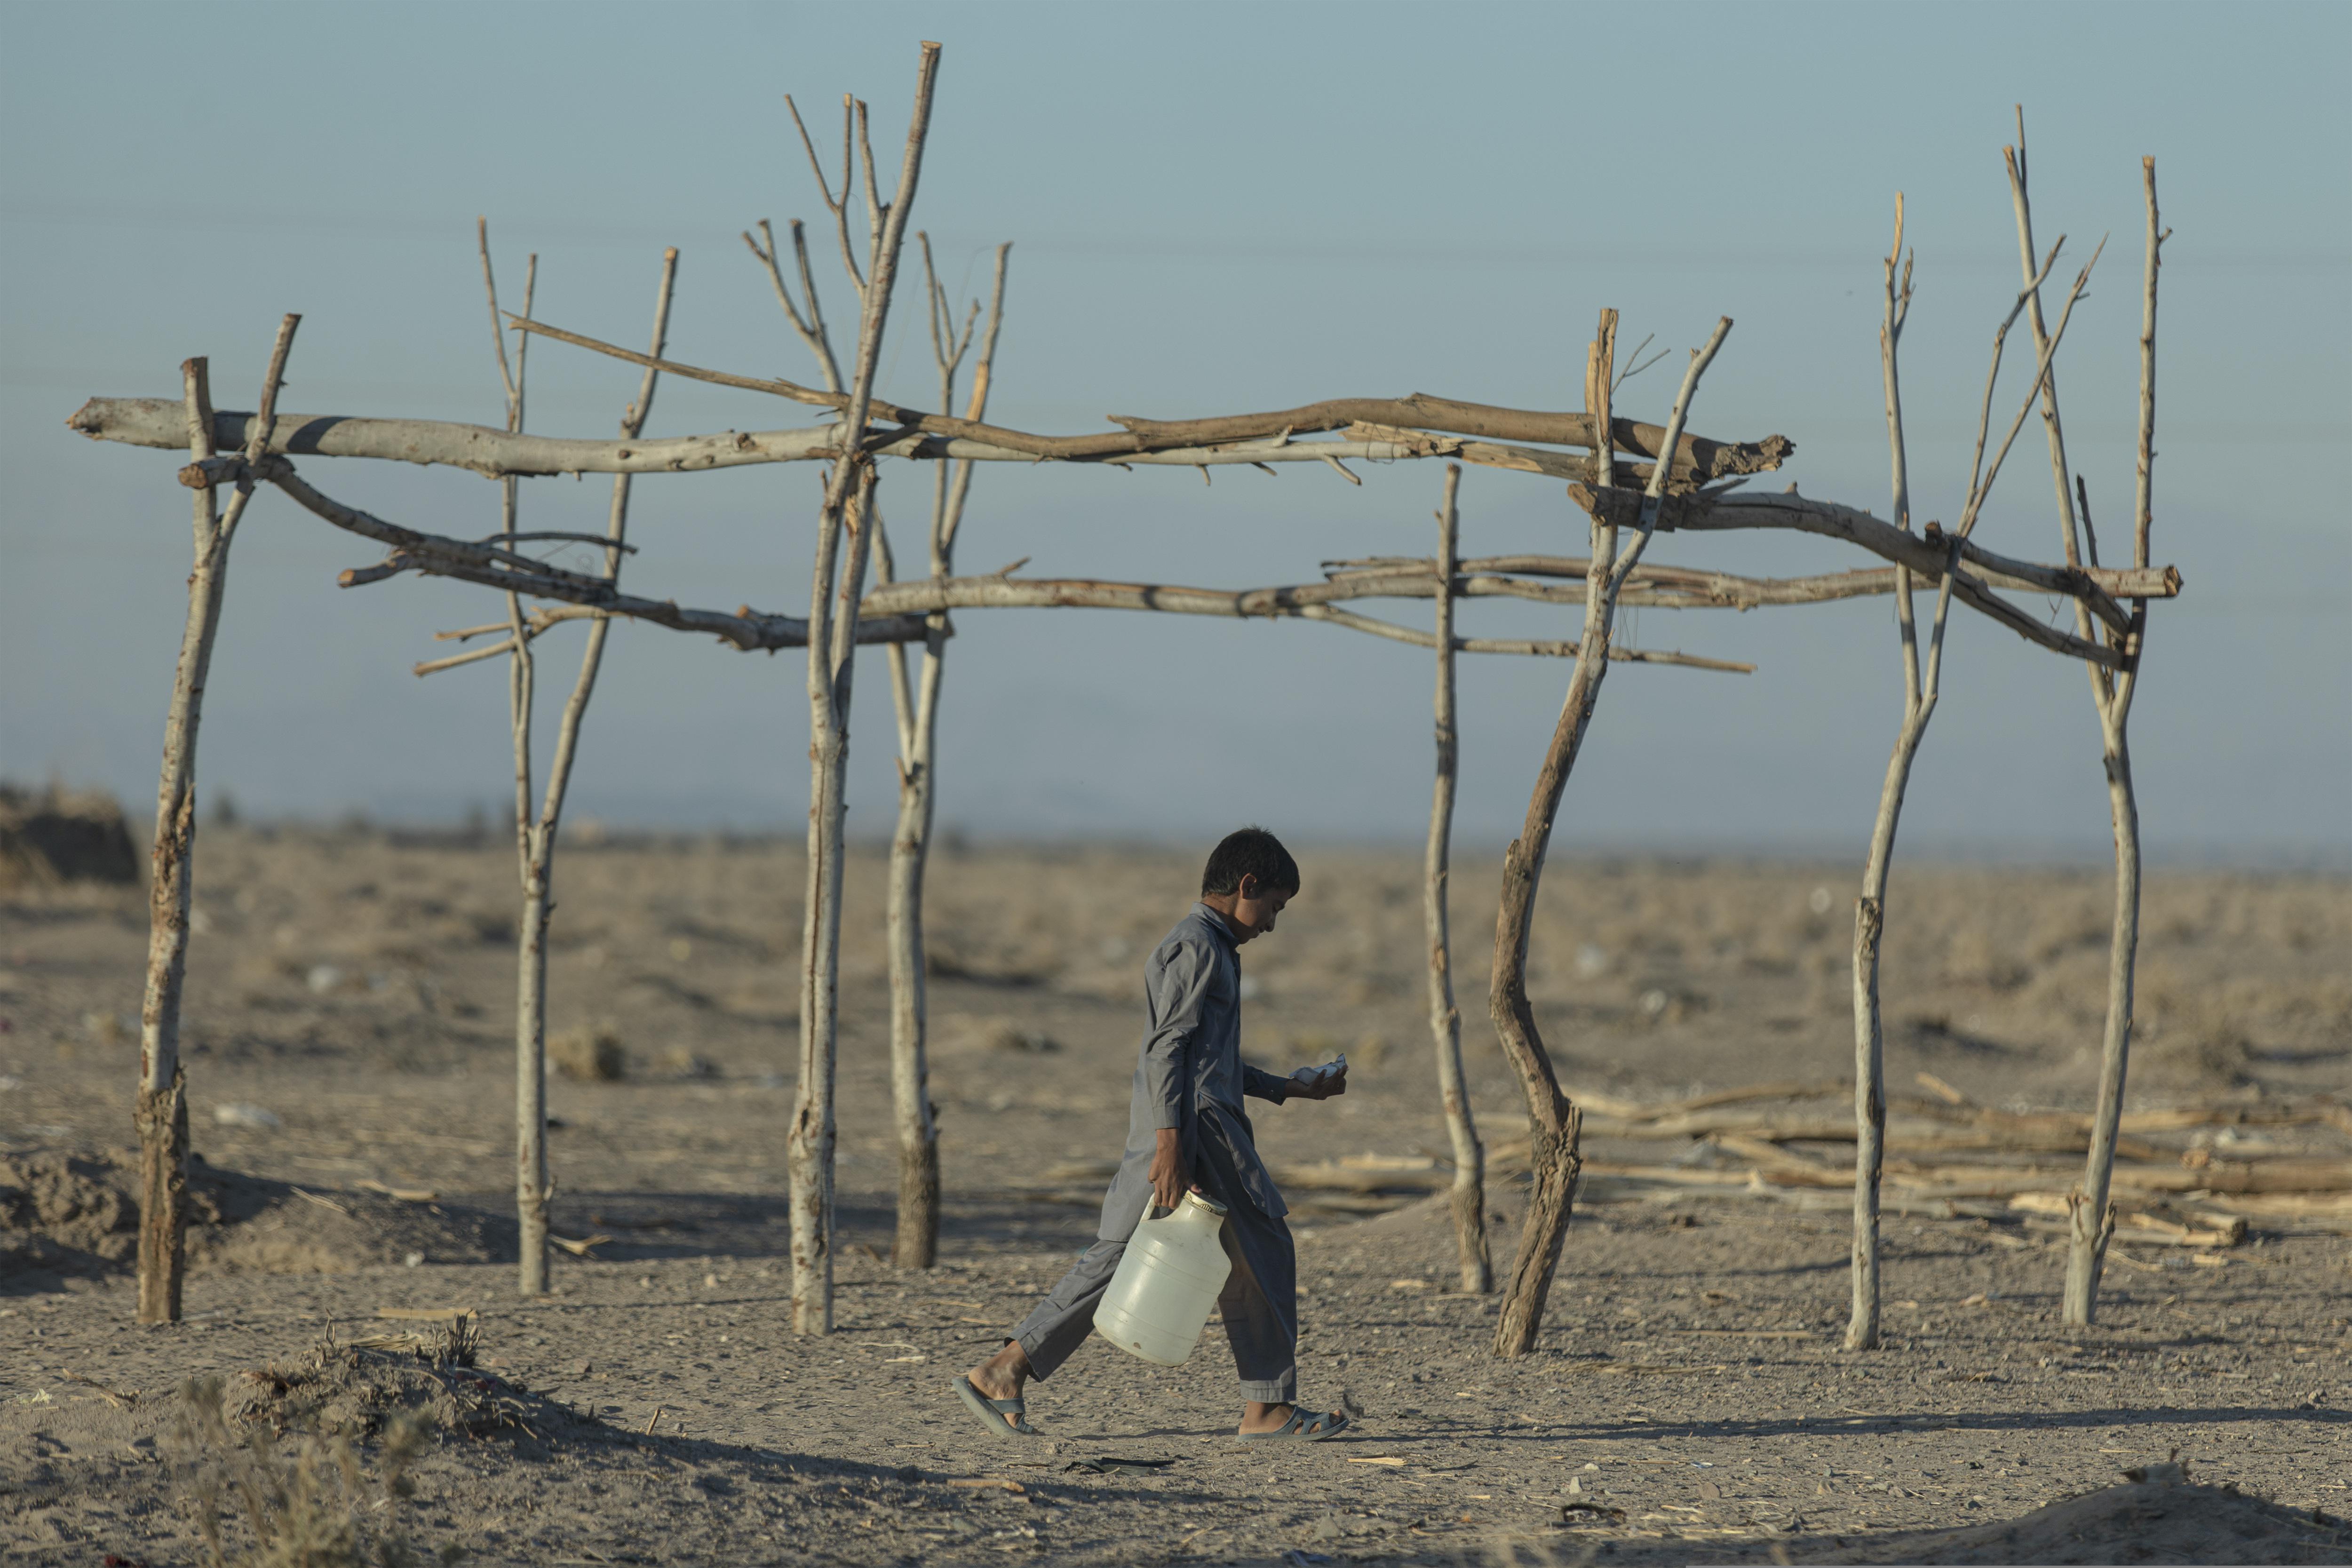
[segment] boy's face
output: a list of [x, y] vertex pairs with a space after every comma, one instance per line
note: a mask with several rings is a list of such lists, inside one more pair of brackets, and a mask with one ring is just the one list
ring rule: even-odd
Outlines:
[[1230, 897], [1231, 906], [1220, 910], [1227, 915], [1234, 932], [1236, 945], [1274, 931], [1278, 915], [1298, 890], [1269, 889], [1254, 875], [1244, 875], [1238, 889]]

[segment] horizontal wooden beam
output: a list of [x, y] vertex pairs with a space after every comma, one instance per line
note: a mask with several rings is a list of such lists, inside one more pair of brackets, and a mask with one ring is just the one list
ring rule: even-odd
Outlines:
[[[408, 572], [451, 578], [541, 598], [551, 598], [683, 631], [712, 635], [747, 652], [806, 647], [808, 627], [805, 619], [760, 614], [746, 606], [730, 615], [621, 594], [606, 579], [558, 568], [498, 547], [411, 530], [331, 499], [303, 481], [287, 460], [264, 458], [257, 476], [273, 484], [307, 510], [339, 528], [390, 546], [393, 553], [380, 564], [344, 572], [339, 580], [346, 588], [376, 582]], [[860, 643], [922, 641], [929, 632], [920, 616], [878, 619], [859, 627]]]
[[[1758, 606], [1812, 603], [1894, 593], [1895, 574], [1893, 568], [1864, 569], [1793, 578], [1759, 578], [1644, 563], [1632, 575], [1622, 603], [1682, 607], [1725, 607], [1743, 610]], [[1480, 574], [1502, 573], [1528, 577], [1583, 580], [1590, 566], [1586, 557], [1519, 554], [1462, 560], [1465, 582], [1486, 581]], [[2178, 571], [2168, 568], [2084, 568], [2078, 574], [2117, 599], [2176, 597], [2181, 584]], [[1375, 557], [1322, 563], [1339, 573], [1418, 573], [1434, 582], [1435, 563], [1427, 557]], [[2051, 579], [2065, 575], [2070, 569], [2020, 563], [2023, 575], [1988, 569], [1979, 574], [1989, 586], [2018, 590], [2054, 591]], [[1497, 590], [1518, 596], [1581, 603], [1581, 591], [1542, 594], [1530, 591], [1532, 584]], [[2007, 560], [1970, 544], [1963, 556], [1973, 563]], [[1914, 577], [1914, 592], [1933, 591], [1938, 577]], [[1633, 595], [1643, 589], [1655, 590], [1646, 598]]]
[[[367, 458], [460, 468], [488, 478], [562, 476], [587, 473], [685, 473], [761, 464], [828, 459], [835, 453], [835, 427], [714, 434], [655, 439], [554, 437], [454, 422], [281, 413], [274, 424], [268, 450], [278, 456]], [[1563, 454], [1426, 436], [1411, 444], [1375, 439], [1299, 441], [1276, 437], [1211, 447], [1180, 448], [1086, 459], [1108, 465], [1207, 468], [1357, 460], [1384, 462], [1451, 456], [1479, 464], [1565, 476], [1581, 470], [1581, 461]], [[68, 421], [68, 426], [94, 439], [185, 452], [185, 410], [177, 399], [92, 399]], [[905, 458], [1035, 463], [1035, 456], [975, 441], [886, 430], [868, 439], [867, 451]], [[224, 440], [242, 441], [253, 416], [239, 411], [216, 411], [214, 426]], [[236, 459], [191, 466], [194, 482], [234, 482]]]
[[[1001, 576], [920, 579], [878, 586], [864, 598], [860, 615], [923, 615], [958, 608], [1064, 607], [1114, 609], [1244, 618], [1299, 618], [1321, 620], [1433, 650], [1436, 635], [1338, 610], [1335, 603], [1354, 599], [1398, 596], [1434, 596], [1434, 583], [1429, 579], [1402, 573], [1392, 577], [1234, 590], [1076, 579], [1024, 579]], [[1664, 664], [1749, 674], [1753, 665], [1663, 651], [1611, 647], [1612, 661]], [[1580, 646], [1574, 641], [1532, 642], [1501, 639], [1454, 638], [1455, 650], [1577, 657]]]
[[[1065, 460], [1116, 459], [1151, 452], [1329, 430], [1361, 423], [1510, 441], [1591, 447], [1597, 444], [1593, 421], [1588, 413], [1523, 410], [1475, 404], [1415, 393], [1404, 398], [1341, 398], [1272, 412], [1171, 421], [1110, 415], [1121, 431], [1063, 437], [1044, 436], [907, 407], [877, 399], [871, 405], [875, 419], [933, 435], [971, 439], [1032, 457]], [[661, 359], [509, 313], [514, 328], [672, 374], [838, 409], [846, 405], [846, 396], [777, 379], [750, 377]], [[1795, 447], [1777, 435], [1757, 443], [1724, 443], [1685, 434], [1677, 443], [1673, 479], [1696, 483], [1776, 468]], [[1667, 433], [1661, 426], [1612, 418], [1610, 430], [1613, 448], [1655, 459]], [[1590, 462], [1580, 465], [1581, 477], [1591, 477]]]
[[[1909, 568], [1931, 583], [1940, 581], [1953, 540], [1932, 522], [1922, 535], [1908, 533], [1862, 510], [1801, 497], [1791, 490], [1783, 494], [1701, 493], [1667, 499], [1656, 514], [1659, 531], [1770, 528], [1809, 532], [1845, 541]], [[1964, 569], [1954, 574], [1953, 596], [2030, 640], [2065, 655], [2112, 668], [2124, 668], [2136, 655], [2136, 647], [2113, 648], [2045, 625], [1993, 594], [1984, 579]], [[1961, 560], [1990, 567], [2034, 590], [2078, 597], [2094, 606], [2109, 597], [2082, 569], [2047, 566], [2000, 556], [1960, 540]], [[1598, 519], [1624, 526], [1638, 519], [1641, 496], [1620, 489], [1599, 492], [1582, 484], [1570, 484], [1570, 496]], [[2176, 595], [2180, 585], [2176, 568], [2154, 569]]]
[[[655, 439], [554, 437], [457, 422], [282, 413], [273, 426], [268, 449], [273, 455], [366, 458], [455, 467], [492, 478], [604, 473], [656, 474], [830, 458], [838, 448], [838, 427], [827, 425], [793, 430], [738, 431]], [[1035, 463], [1042, 460], [1191, 468], [1452, 458], [1477, 465], [1571, 480], [1590, 477], [1591, 459], [1576, 454], [1369, 422], [1348, 422], [1338, 439], [1299, 440], [1288, 426], [1210, 444], [1063, 452], [1051, 455], [966, 435], [887, 426], [869, 434], [865, 448], [878, 455], [911, 459]], [[93, 439], [184, 452], [186, 447], [184, 408], [176, 398], [93, 398], [68, 418], [68, 426]], [[1673, 482], [1683, 489], [1714, 477], [1716, 467], [1778, 463], [1780, 450], [1767, 443], [1738, 447], [1706, 442], [1700, 454], [1711, 467], [1678, 469]], [[222, 409], [214, 415], [216, 447], [224, 452], [242, 452], [252, 415]], [[234, 478], [236, 458], [213, 459], [196, 482], [227, 482]], [[1652, 465], [1621, 462], [1619, 475], [1646, 483]], [[926, 425], [970, 424], [925, 416]]]

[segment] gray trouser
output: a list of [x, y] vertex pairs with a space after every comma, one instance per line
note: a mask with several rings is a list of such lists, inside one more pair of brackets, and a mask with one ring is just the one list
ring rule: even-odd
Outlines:
[[[1297, 1326], [1294, 1247], [1286, 1224], [1243, 1202], [1232, 1205], [1220, 1237], [1233, 1268], [1218, 1303], [1245, 1400], [1268, 1403], [1295, 1401]], [[1036, 1378], [1045, 1379], [1075, 1352], [1091, 1330], [1095, 1310], [1126, 1249], [1125, 1240], [1097, 1240], [1014, 1331]]]

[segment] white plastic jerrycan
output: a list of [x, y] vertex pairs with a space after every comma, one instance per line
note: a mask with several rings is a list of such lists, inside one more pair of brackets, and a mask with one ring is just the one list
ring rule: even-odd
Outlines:
[[1226, 1209], [1199, 1193], [1190, 1193], [1178, 1208], [1162, 1217], [1153, 1218], [1147, 1208], [1094, 1314], [1094, 1329], [1116, 1346], [1149, 1362], [1170, 1366], [1184, 1363], [1192, 1351], [1232, 1268], [1220, 1239]]

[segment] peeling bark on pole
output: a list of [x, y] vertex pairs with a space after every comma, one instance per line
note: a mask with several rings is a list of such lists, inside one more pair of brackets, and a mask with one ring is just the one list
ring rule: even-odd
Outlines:
[[1483, 1296], [1493, 1289], [1493, 1274], [1484, 1212], [1485, 1156], [1468, 1098], [1460, 1044], [1460, 1019], [1452, 980], [1448, 909], [1451, 828], [1458, 763], [1453, 616], [1458, 521], [1456, 500], [1462, 468], [1449, 464], [1440, 510], [1436, 581], [1434, 733], [1436, 765], [1425, 858], [1424, 902], [1430, 1018], [1441, 1097], [1454, 1154], [1454, 1174], [1450, 1202], [1456, 1239], [1460, 1285], [1464, 1291]]
[[[538, 850], [536, 826], [526, 816], [519, 829], [522, 910], [517, 936], [516, 1071], [516, 1195], [519, 1227], [519, 1294], [530, 1298], [547, 1294], [550, 1284], [550, 1209], [552, 1194], [546, 1148], [545, 997], [546, 985], [547, 865]], [[530, 710], [521, 710], [527, 725]]]
[[[142, 1023], [142, 1071], [133, 1116], [142, 1152], [137, 1321], [178, 1321], [182, 1313], [187, 1120], [177, 1037], [192, 897], [191, 858], [195, 829], [194, 772], [196, 736], [208, 664], [225, 584], [226, 552], [220, 549], [215, 492], [207, 486], [194, 496], [194, 569], [189, 579], [189, 607], [167, 721], [151, 869], [151, 940]], [[212, 457], [207, 360], [194, 357], [183, 363], [187, 429], [193, 460]]]
[[934, 817], [936, 724], [946, 638], [942, 633], [928, 645], [911, 714], [912, 744], [899, 769], [899, 812], [892, 843], [887, 900], [891, 1009], [891, 1062], [894, 1123], [898, 1151], [898, 1189], [892, 1259], [900, 1268], [930, 1268], [936, 1260], [940, 1200], [937, 1125], [928, 1089], [926, 955], [923, 928], [923, 887]]
[[[229, 547], [254, 490], [250, 479], [239, 486], [224, 514], [216, 512], [214, 489], [198, 489], [193, 502], [193, 559], [187, 615], [167, 714], [151, 864], [151, 935], [142, 1016], [142, 1066], [133, 1118], [141, 1146], [141, 1220], [139, 1235], [137, 1320], [143, 1323], [177, 1321], [182, 1314], [188, 1126], [179, 1037], [193, 893], [193, 855], [196, 828], [196, 763], [203, 704], [225, 592]], [[184, 428], [194, 462], [215, 455], [207, 360], [194, 357], [184, 363]], [[254, 427], [255, 447], [265, 443], [299, 315], [288, 314], [279, 324]]]
[[[1494, 1345], [1497, 1356], [1521, 1355], [1533, 1348], [1567, 1228], [1580, 1166], [1580, 1113], [1561, 1090], [1526, 992], [1526, 963], [1534, 905], [1556, 816], [1611, 659], [1591, 655], [1609, 647], [1617, 597], [1655, 531], [1667, 478], [1654, 469], [1636, 522], [1637, 536], [1622, 559], [1617, 556], [1617, 528], [1598, 512], [1592, 522], [1592, 555], [1580, 658], [1531, 797], [1522, 834], [1506, 851], [1489, 1008], [1506, 1055], [1518, 1073], [1528, 1106], [1532, 1187], [1511, 1281], [1501, 1305]], [[1681, 434], [1696, 385], [1732, 325], [1722, 318], [1706, 346], [1693, 353], [1661, 446], [1669, 450]], [[1588, 369], [1588, 397], [1598, 406], [1612, 381], [1614, 315], [1605, 311]], [[1596, 479], [1605, 494], [1611, 478], [1605, 452]]]
[[176, 1322], [182, 1318], [184, 1258], [186, 1168], [189, 1134], [184, 1071], [175, 1063], [168, 1082], [160, 1090], [141, 1086], [133, 1115], [141, 1150], [141, 1191], [137, 1321], [142, 1323]]
[[[1561, 1090], [1527, 996], [1525, 969], [1534, 904], [1554, 818], [1609, 660], [1601, 657], [1580, 657], [1531, 798], [1523, 832], [1508, 847], [1504, 861], [1489, 1007], [1504, 1052], [1520, 1079], [1528, 1110], [1530, 1188], [1513, 1272], [1500, 1306], [1493, 1349], [1497, 1356], [1517, 1356], [1533, 1349], [1570, 1218], [1580, 1164], [1580, 1112]], [[1596, 512], [1592, 516], [1580, 652], [1608, 649], [1612, 588], [1622, 588], [1624, 577], [1616, 561], [1617, 529]], [[1604, 309], [1587, 360], [1586, 408], [1598, 425], [1609, 419], [1617, 311]], [[1615, 483], [1612, 453], [1601, 447], [1597, 452], [1593, 489], [1606, 495]], [[1643, 521], [1654, 528], [1656, 510], [1645, 503]]]

